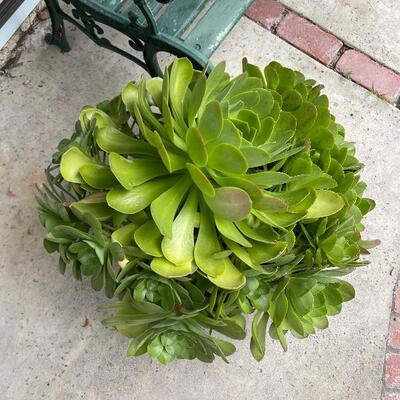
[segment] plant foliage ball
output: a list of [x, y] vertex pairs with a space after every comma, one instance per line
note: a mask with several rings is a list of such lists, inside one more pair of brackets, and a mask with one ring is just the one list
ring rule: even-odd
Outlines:
[[263, 71], [243, 59], [243, 73], [232, 79], [225, 71], [225, 63], [219, 64], [208, 77], [193, 68], [189, 60], [183, 58], [175, 61], [165, 72], [164, 78], [154, 78], [126, 85], [116, 98], [82, 110], [74, 135], [60, 142], [47, 173], [48, 182], [38, 196], [40, 218], [48, 233], [43, 243], [49, 252], [59, 251], [61, 273], [69, 264], [76, 279], [87, 275], [96, 291], [104, 287], [108, 297], [117, 296], [120, 301], [104, 308], [114, 311], [114, 315], [103, 321], [132, 339], [128, 355], [140, 355], [146, 353], [164, 363], [183, 358], [211, 362], [216, 355], [225, 359], [236, 350], [233, 344], [213, 335], [213, 330], [235, 340], [245, 338], [245, 314], [253, 314], [250, 349], [256, 360], [263, 359], [267, 331], [272, 339], [278, 340], [286, 351], [286, 333], [302, 338], [328, 326], [327, 317], [339, 313], [343, 303], [354, 298], [354, 288], [339, 277], [366, 263], [358, 260], [375, 242], [361, 240], [362, 217], [374, 207], [373, 201], [362, 196], [366, 186], [357, 175], [362, 166], [355, 157], [353, 144], [345, 141], [343, 128], [329, 111], [328, 98], [320, 93], [323, 86], [273, 61]]

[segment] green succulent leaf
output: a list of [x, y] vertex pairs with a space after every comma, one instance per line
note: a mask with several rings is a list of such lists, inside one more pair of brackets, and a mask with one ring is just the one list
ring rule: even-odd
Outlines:
[[108, 167], [100, 165], [92, 164], [86, 164], [79, 169], [79, 174], [85, 183], [92, 187], [96, 189], [110, 189], [116, 184], [116, 180], [114, 176]]
[[153, 99], [155, 104], [160, 108], [162, 107], [163, 96], [162, 92], [162, 88], [163, 80], [159, 77], [155, 77], [149, 79], [145, 82], [146, 88], [149, 92], [151, 95]]
[[221, 274], [225, 270], [226, 264], [226, 259], [216, 259], [211, 256], [223, 250], [221, 245], [218, 239], [214, 224], [214, 222], [210, 213], [206, 208], [206, 206], [201, 204], [200, 224], [197, 238], [194, 250], [194, 257], [196, 264], [200, 269], [202, 271], [209, 276], [216, 276]]
[[183, 118], [183, 105], [184, 99], [193, 75], [193, 68], [191, 62], [186, 58], [180, 58], [172, 65], [170, 77], [170, 99], [172, 107], [174, 111], [177, 116]]
[[129, 160], [116, 153], [109, 153], [109, 159], [110, 167], [113, 174], [119, 182], [126, 190], [130, 190], [154, 178], [168, 174], [168, 172], [160, 161], [149, 159], [137, 159]]
[[245, 247], [251, 247], [252, 245], [242, 234], [233, 222], [225, 220], [220, 217], [216, 215], [215, 218], [216, 227], [221, 234], [227, 238]]
[[209, 155], [208, 164], [209, 167], [227, 174], [244, 174], [248, 168], [248, 164], [245, 157], [239, 149], [230, 144], [219, 144], [213, 148]]
[[233, 187], [222, 187], [216, 189], [214, 197], [204, 196], [204, 198], [209, 208], [218, 216], [229, 221], [239, 221], [245, 218], [249, 215], [252, 206], [252, 202], [247, 192], [239, 188]]
[[112, 240], [118, 243], [123, 246], [127, 246], [132, 244], [134, 240], [134, 234], [140, 225], [136, 223], [132, 222], [114, 231], [111, 236]]
[[247, 175], [246, 178], [250, 180], [258, 185], [262, 187], [267, 188], [277, 185], [281, 185], [287, 183], [291, 181], [291, 177], [285, 173], [272, 171], [262, 171], [264, 172], [259, 172]]
[[95, 165], [92, 159], [84, 153], [77, 147], [72, 147], [63, 154], [61, 159], [60, 168], [60, 172], [62, 176], [66, 181], [74, 183], [83, 183], [82, 178], [79, 171], [83, 167], [87, 165]]
[[170, 238], [164, 237], [161, 244], [162, 252], [165, 258], [169, 261], [175, 264], [187, 264], [193, 260], [194, 242], [194, 230], [196, 222], [196, 216], [198, 203], [197, 198], [197, 192], [193, 189], [189, 194], [189, 195], [181, 210], [175, 219], [172, 224], [172, 234]]
[[141, 250], [145, 253], [155, 257], [160, 257], [163, 255], [161, 247], [162, 236], [155, 223], [153, 220], [149, 220], [135, 230], [134, 234], [134, 238], [135, 242]]
[[195, 264], [191, 261], [187, 262], [188, 263], [178, 265], [173, 263], [162, 257], [158, 258], [154, 258], [151, 262], [150, 266], [153, 271], [162, 276], [169, 278], [177, 278], [186, 276], [191, 274], [195, 272], [196, 268]]
[[133, 136], [129, 136], [124, 133], [113, 127], [106, 126], [97, 130], [96, 135], [96, 141], [98, 146], [104, 151], [109, 153], [113, 152], [121, 154], [131, 154], [149, 156], [156, 156], [156, 151], [148, 143], [142, 140], [134, 138]]
[[144, 183], [129, 190], [123, 189], [117, 187], [108, 192], [106, 197], [108, 205], [112, 208], [120, 212], [127, 214], [135, 214], [141, 211], [151, 204], [154, 199], [156, 198], [169, 187], [176, 182], [176, 177], [170, 178], [159, 179]]
[[316, 199], [307, 212], [306, 218], [320, 218], [332, 215], [336, 213], [342, 209], [345, 204], [343, 198], [338, 194], [334, 192], [326, 190], [319, 190], [315, 193], [317, 194]]
[[88, 202], [85, 200], [76, 202], [70, 204], [70, 207], [73, 213], [74, 213], [79, 217], [87, 213], [92, 215], [100, 221], [104, 221], [107, 220], [113, 216], [114, 211], [107, 205], [105, 201], [103, 202]]
[[188, 123], [189, 127], [193, 126], [194, 121], [204, 100], [207, 87], [207, 80], [205, 76], [201, 76], [196, 82], [193, 89], [192, 96], [188, 109]]
[[210, 101], [206, 106], [203, 113], [200, 118], [199, 123], [199, 129], [205, 143], [217, 139], [221, 133], [223, 126], [223, 116], [221, 106], [218, 101]]
[[209, 197], [214, 197], [215, 195], [215, 189], [213, 185], [204, 172], [198, 167], [193, 164], [187, 162], [186, 166], [192, 179], [194, 183], [200, 190], [204, 194]]
[[196, 165], [200, 167], [204, 167], [207, 163], [208, 159], [208, 154], [207, 149], [200, 131], [198, 128], [192, 127], [188, 129], [186, 135], [186, 139], [187, 149], [188, 153], [192, 160]]
[[281, 325], [285, 318], [287, 314], [288, 310], [288, 300], [286, 296], [285, 292], [281, 292], [274, 302], [272, 302], [270, 307], [268, 311], [274, 323], [275, 327], [279, 327]]
[[168, 238], [172, 238], [172, 227], [173, 221], [179, 206], [181, 203], [184, 196], [190, 188], [191, 182], [187, 176], [184, 176], [166, 191], [156, 198], [151, 204], [151, 214], [161, 233]]
[[241, 288], [245, 285], [246, 281], [245, 275], [240, 272], [233, 264], [229, 259], [223, 259], [225, 265], [222, 273], [216, 276], [208, 276], [209, 280], [217, 286], [227, 290], [237, 290]]
[[252, 335], [251, 340], [250, 347], [252, 354], [256, 361], [260, 361], [264, 358], [265, 352], [265, 344], [266, 330], [268, 319], [268, 314], [258, 310], [253, 318], [252, 327]]

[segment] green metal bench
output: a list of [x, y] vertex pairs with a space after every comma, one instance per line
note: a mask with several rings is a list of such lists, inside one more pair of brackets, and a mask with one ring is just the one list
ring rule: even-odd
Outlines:
[[[45, 0], [52, 20], [52, 33], [46, 35], [46, 41], [59, 47], [65, 52], [70, 50], [65, 33], [64, 20], [70, 21], [100, 46], [110, 49], [126, 57], [141, 66], [153, 76], [162, 76], [157, 54], [161, 52], [166, 52], [180, 57], [185, 56], [191, 59], [195, 67], [201, 69], [205, 67], [210, 70], [209, 58], [214, 51], [254, 0], [61, 0], [68, 5], [60, 7], [59, 0]], [[104, 36], [105, 32], [102, 24], [117, 30], [129, 38], [128, 44], [134, 50], [143, 54], [141, 59], [133, 52], [121, 49]]]

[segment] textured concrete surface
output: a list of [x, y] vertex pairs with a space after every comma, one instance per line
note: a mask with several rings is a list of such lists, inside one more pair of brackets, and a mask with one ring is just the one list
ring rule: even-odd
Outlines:
[[398, 71], [400, 70], [400, 28], [400, 10], [398, 0], [286, 0], [282, 0], [282, 3], [315, 22], [353, 46], [360, 49], [364, 52], [381, 62]]
[[37, 221], [34, 198], [34, 185], [43, 179], [42, 172], [57, 142], [70, 132], [80, 108], [114, 94], [128, 81], [139, 77], [141, 71], [129, 62], [110, 52], [96, 47], [77, 31], [68, 32], [73, 51], [64, 55], [43, 43], [41, 30], [31, 36], [21, 59], [22, 65], [10, 71], [14, 78], [0, 77], [0, 238], [0, 391], [2, 399], [101, 400], [106, 399], [131, 400], [254, 399], [293, 400], [380, 399], [382, 370], [393, 286], [398, 270], [400, 231], [399, 183], [400, 157], [399, 139], [400, 112], [363, 89], [329, 70], [245, 18], [237, 26], [215, 55], [214, 60], [226, 58], [230, 72], [238, 72], [242, 55], [262, 65], [273, 59], [301, 70], [325, 84], [333, 111], [357, 145], [359, 158], [367, 165], [362, 176], [369, 185], [368, 194], [377, 200], [377, 208], [366, 221], [366, 237], [382, 239], [383, 243], [370, 257], [371, 266], [356, 272], [351, 278], [358, 295], [337, 317], [331, 318], [330, 329], [306, 340], [290, 340], [288, 353], [284, 354], [277, 344], [269, 343], [265, 360], [258, 364], [251, 358], [247, 341], [238, 343], [238, 349], [229, 366], [220, 361], [208, 366], [197, 362], [180, 362], [164, 368], [146, 358], [125, 358], [127, 340], [111, 329], [104, 328], [99, 322], [103, 315], [96, 308], [106, 301], [102, 294], [95, 294], [88, 284], [74, 281], [68, 273], [64, 278], [57, 272], [56, 258], [46, 254], [41, 245], [43, 232]]

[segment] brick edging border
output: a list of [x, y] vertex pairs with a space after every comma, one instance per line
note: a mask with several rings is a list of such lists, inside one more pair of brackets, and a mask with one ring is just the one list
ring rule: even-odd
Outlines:
[[382, 391], [382, 400], [400, 400], [400, 276], [398, 278], [393, 291], [393, 297], [388, 332], [384, 365]]
[[342, 39], [324, 29], [310, 20], [300, 15], [288, 7], [275, 0], [255, 0], [246, 12], [246, 16], [287, 42], [310, 56], [322, 64], [350, 80], [364, 87], [379, 97], [384, 99], [400, 108], [400, 73], [384, 65], [363, 52], [352, 47]]

